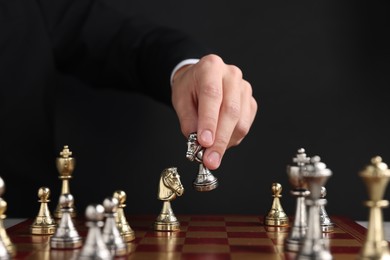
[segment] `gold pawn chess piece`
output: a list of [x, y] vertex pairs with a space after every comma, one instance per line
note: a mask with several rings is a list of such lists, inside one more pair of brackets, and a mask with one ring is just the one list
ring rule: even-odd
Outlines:
[[359, 259], [390, 259], [390, 254], [388, 244], [389, 243], [385, 240], [383, 223], [382, 208], [389, 206], [389, 200], [382, 200], [390, 177], [390, 171], [379, 155], [371, 159], [371, 164], [367, 166], [359, 173], [361, 177], [366, 185], [368, 192], [369, 200], [364, 203], [369, 209], [369, 216], [367, 232], [365, 241], [359, 255]]
[[180, 231], [180, 224], [173, 212], [170, 202], [176, 198], [176, 196], [180, 196], [183, 194], [184, 190], [180, 180], [180, 176], [178, 172], [176, 167], [171, 167], [163, 170], [160, 176], [158, 195], [158, 199], [163, 201], [163, 206], [161, 211], [154, 224], [154, 229], [158, 231]]
[[289, 219], [282, 206], [280, 201], [282, 190], [282, 185], [278, 183], [273, 183], [271, 188], [273, 196], [273, 200], [272, 204], [271, 209], [267, 215], [266, 216], [264, 222], [265, 226], [286, 227], [290, 226], [289, 225]]
[[49, 210], [48, 205], [50, 194], [50, 189], [46, 187], [41, 187], [38, 191], [38, 195], [40, 204], [40, 208], [38, 213], [33, 223], [30, 228], [31, 232], [31, 234], [36, 235], [50, 235], [55, 233], [56, 227], [56, 223]]
[[[6, 215], [4, 214], [7, 208], [7, 202], [1, 198], [0, 199], [0, 239], [3, 243], [5, 247], [7, 252], [11, 257], [15, 255], [16, 253], [16, 249], [8, 235], [4, 226], [4, 220], [6, 217]], [[4, 191], [4, 189], [1, 190]]]
[[118, 190], [113, 193], [113, 198], [117, 199], [119, 203], [118, 204], [117, 213], [116, 211], [115, 217], [115, 221], [119, 231], [125, 242], [127, 242], [131, 241], [135, 239], [135, 234], [128, 222], [125, 214], [124, 209], [126, 206], [125, 201], [126, 203], [127, 196], [125, 192], [121, 190]]
[[[59, 171], [59, 177], [62, 181], [62, 185], [61, 194], [60, 196], [66, 194], [70, 194], [69, 181], [72, 177], [73, 172], [75, 167], [75, 160], [72, 156], [71, 158], [72, 153], [67, 145], [65, 145], [63, 149], [60, 153], [60, 157], [57, 158], [56, 161], [57, 170]], [[62, 213], [60, 203], [58, 202], [54, 215], [55, 218], [59, 219], [62, 217]], [[72, 218], [76, 217], [76, 211], [73, 205], [73, 209], [71, 215]]]

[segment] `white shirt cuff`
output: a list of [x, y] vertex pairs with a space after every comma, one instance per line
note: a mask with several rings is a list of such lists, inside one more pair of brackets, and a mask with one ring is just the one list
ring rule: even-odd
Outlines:
[[184, 66], [198, 63], [199, 61], [199, 59], [186, 59], [182, 61], [175, 66], [171, 74], [170, 81], [172, 87], [173, 82], [173, 78], [176, 72]]

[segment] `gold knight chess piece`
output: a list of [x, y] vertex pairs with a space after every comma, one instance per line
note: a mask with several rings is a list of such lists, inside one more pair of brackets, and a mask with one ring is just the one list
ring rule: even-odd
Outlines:
[[31, 234], [36, 235], [51, 235], [55, 233], [56, 227], [56, 223], [50, 212], [48, 206], [50, 194], [50, 189], [47, 187], [42, 187], [38, 189], [38, 194], [40, 205], [39, 211], [33, 223], [30, 228], [31, 232]]
[[161, 211], [154, 224], [154, 229], [158, 231], [180, 231], [180, 224], [173, 211], [171, 207], [170, 201], [175, 200], [176, 196], [180, 196], [183, 194], [184, 190], [180, 180], [180, 176], [178, 172], [176, 167], [171, 167], [163, 170], [160, 176], [158, 194], [158, 199], [163, 201], [163, 206]]
[[364, 203], [369, 209], [369, 217], [367, 231], [365, 241], [359, 255], [358, 259], [390, 259], [390, 255], [388, 243], [385, 239], [383, 221], [382, 208], [389, 206], [389, 201], [383, 199], [384, 194], [390, 177], [390, 171], [379, 155], [371, 159], [371, 164], [365, 167], [359, 174], [367, 187], [369, 199]]
[[[75, 167], [75, 160], [72, 156], [72, 153], [67, 145], [65, 145], [63, 149], [60, 153], [60, 157], [56, 158], [56, 163], [57, 169], [59, 173], [59, 177], [62, 181], [62, 185], [61, 194], [60, 196], [66, 194], [70, 194], [69, 181], [72, 177], [73, 172]], [[59, 219], [62, 217], [62, 213], [60, 203], [58, 202], [54, 215], [55, 218]], [[73, 204], [73, 209], [71, 215], [72, 218], [76, 217], [76, 211], [74, 206]]]
[[265, 226], [282, 227], [288, 227], [289, 225], [289, 219], [282, 206], [280, 201], [282, 190], [282, 185], [278, 183], [273, 183], [271, 188], [273, 196], [273, 200], [272, 204], [271, 209], [267, 215], [266, 216], [264, 222]]

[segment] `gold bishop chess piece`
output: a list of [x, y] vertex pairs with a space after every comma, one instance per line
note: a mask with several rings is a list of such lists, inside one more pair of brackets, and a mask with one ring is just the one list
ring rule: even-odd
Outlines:
[[180, 223], [176, 217], [171, 207], [171, 203], [169, 203], [177, 197], [175, 196], [180, 196], [183, 194], [184, 190], [180, 180], [180, 176], [178, 172], [176, 167], [171, 167], [163, 170], [160, 176], [158, 191], [158, 199], [163, 201], [163, 206], [161, 211], [154, 224], [154, 229], [158, 231], [180, 231]]
[[50, 195], [50, 189], [47, 187], [42, 187], [38, 189], [38, 194], [40, 205], [39, 211], [33, 223], [30, 228], [31, 232], [31, 234], [36, 235], [51, 235], [55, 233], [56, 227], [56, 223], [50, 212], [48, 205], [50, 201], [49, 199]]
[[390, 259], [390, 255], [388, 243], [385, 239], [384, 232], [384, 226], [382, 213], [382, 208], [389, 206], [389, 201], [383, 199], [384, 194], [390, 177], [390, 171], [379, 155], [371, 159], [371, 164], [367, 166], [359, 173], [367, 188], [369, 199], [364, 203], [369, 209], [369, 215], [367, 231], [365, 241], [359, 255], [359, 259], [366, 260], [381, 259]]
[[[2, 196], [5, 190], [5, 184], [2, 178], [0, 176], [0, 240], [2, 244], [0, 247], [4, 246], [6, 253], [3, 254], [8, 256], [5, 257], [13, 257], [16, 253], [16, 249], [9, 236], [8, 235], [6, 230], [4, 226], [4, 220], [6, 219], [6, 215], [4, 213], [6, 212], [7, 208], [7, 203], [3, 198], [2, 200]], [[6, 258], [2, 258], [2, 254], [0, 251], [0, 259], [8, 259]]]
[[[282, 228], [290, 226], [289, 225], [289, 219], [282, 206], [280, 201], [282, 190], [282, 185], [279, 183], [273, 183], [271, 188], [272, 192], [273, 200], [272, 204], [271, 209], [267, 215], [265, 216], [264, 223], [266, 227], [278, 227]], [[273, 230], [269, 228], [268, 228], [267, 230]]]
[[117, 199], [118, 201], [118, 207], [115, 216], [115, 221], [119, 231], [125, 242], [129, 242], [135, 239], [135, 234], [133, 230], [129, 224], [127, 220], [126, 215], [124, 211], [124, 209], [126, 206], [126, 202], [127, 196], [125, 192], [121, 190], [118, 190], [113, 193], [113, 198]]
[[[56, 158], [56, 163], [57, 169], [59, 173], [59, 179], [61, 179], [62, 183], [61, 195], [66, 194], [70, 194], [69, 181], [72, 177], [73, 172], [75, 167], [75, 160], [72, 156], [71, 158], [72, 153], [67, 145], [65, 145], [63, 149], [60, 153], [60, 157]], [[59, 202], [54, 213], [54, 217], [58, 219], [60, 219], [62, 215], [62, 213], [60, 204]], [[76, 211], [74, 207], [74, 205], [72, 205], [73, 209], [71, 215], [72, 218], [76, 217]]]
[[61, 194], [59, 201], [60, 205], [62, 214], [61, 213], [61, 218], [55, 233], [50, 239], [50, 247], [53, 249], [74, 249], [82, 247], [82, 238], [79, 234], [73, 222], [72, 216], [73, 206], [74, 200], [72, 195], [69, 193], [67, 194]]

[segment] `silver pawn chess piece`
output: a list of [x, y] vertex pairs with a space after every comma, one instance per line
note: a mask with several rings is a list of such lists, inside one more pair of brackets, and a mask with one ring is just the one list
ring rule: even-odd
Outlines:
[[311, 163], [303, 170], [302, 175], [308, 186], [310, 193], [306, 200], [306, 204], [308, 207], [308, 228], [297, 256], [297, 260], [331, 260], [333, 258], [330, 252], [329, 243], [329, 239], [323, 237], [320, 221], [320, 206], [323, 206], [326, 202], [326, 200], [321, 200], [321, 188], [332, 174], [331, 169], [330, 171], [322, 161], [321, 163], [319, 155], [311, 158]]
[[105, 222], [104, 227], [102, 233], [103, 240], [114, 257], [119, 257], [123, 256], [127, 254], [127, 245], [123, 239], [118, 228], [116, 224], [115, 216], [117, 212], [119, 201], [115, 198], [111, 197], [107, 198], [103, 201], [103, 205], [105, 212]]
[[183, 194], [184, 190], [180, 180], [180, 176], [178, 172], [176, 167], [171, 167], [163, 170], [160, 176], [158, 191], [158, 199], [163, 201], [163, 206], [161, 211], [154, 224], [154, 229], [158, 231], [180, 231], [180, 223], [176, 217], [171, 207], [170, 201], [175, 200], [176, 196], [180, 196]]
[[96, 204], [92, 205], [88, 205], [86, 209], [85, 214], [87, 221], [88, 233], [83, 247], [79, 255], [78, 260], [109, 260], [114, 259], [110, 252], [105, 243], [102, 236], [101, 228], [104, 224], [103, 220], [104, 218], [104, 207], [100, 204]]
[[210, 191], [215, 189], [218, 185], [218, 180], [211, 172], [208, 168], [204, 166], [203, 161], [204, 148], [198, 143], [197, 138], [197, 133], [191, 133], [188, 138], [187, 147], [186, 158], [191, 161], [195, 161], [199, 163], [199, 170], [197, 175], [193, 183], [193, 187], [198, 191]]
[[[12, 256], [9, 252], [5, 243], [4, 238], [0, 236], [0, 260], [7, 260], [12, 258]], [[6, 206], [6, 205], [5, 201], [2, 198], [2, 196], [5, 190], [5, 184], [2, 178], [0, 176], [0, 206], [4, 213]], [[1, 223], [1, 224], [3, 228], [3, 223]], [[5, 231], [5, 230], [6, 229], [2, 230]]]
[[82, 238], [77, 231], [73, 222], [72, 215], [74, 199], [70, 193], [60, 195], [59, 202], [61, 213], [61, 218], [58, 226], [54, 234], [50, 239], [50, 247], [54, 249], [69, 249], [80, 248], [82, 245]]
[[325, 187], [321, 187], [321, 195], [320, 200], [321, 200], [325, 201], [320, 204], [322, 204], [320, 207], [320, 220], [322, 231], [323, 232], [327, 233], [335, 231], [334, 230], [334, 225], [331, 220], [325, 208], [327, 201], [325, 197], [326, 197], [327, 191]]
[[294, 221], [288, 236], [285, 242], [285, 247], [287, 251], [298, 252], [303, 238], [305, 236], [307, 228], [307, 212], [306, 208], [305, 199], [310, 193], [307, 189], [307, 186], [302, 176], [302, 172], [306, 167], [306, 165], [310, 162], [310, 158], [306, 156], [305, 149], [301, 148], [297, 152], [296, 157], [293, 158], [293, 162], [295, 165], [287, 165], [287, 172], [290, 183], [292, 187], [291, 193], [296, 199], [296, 203]]

